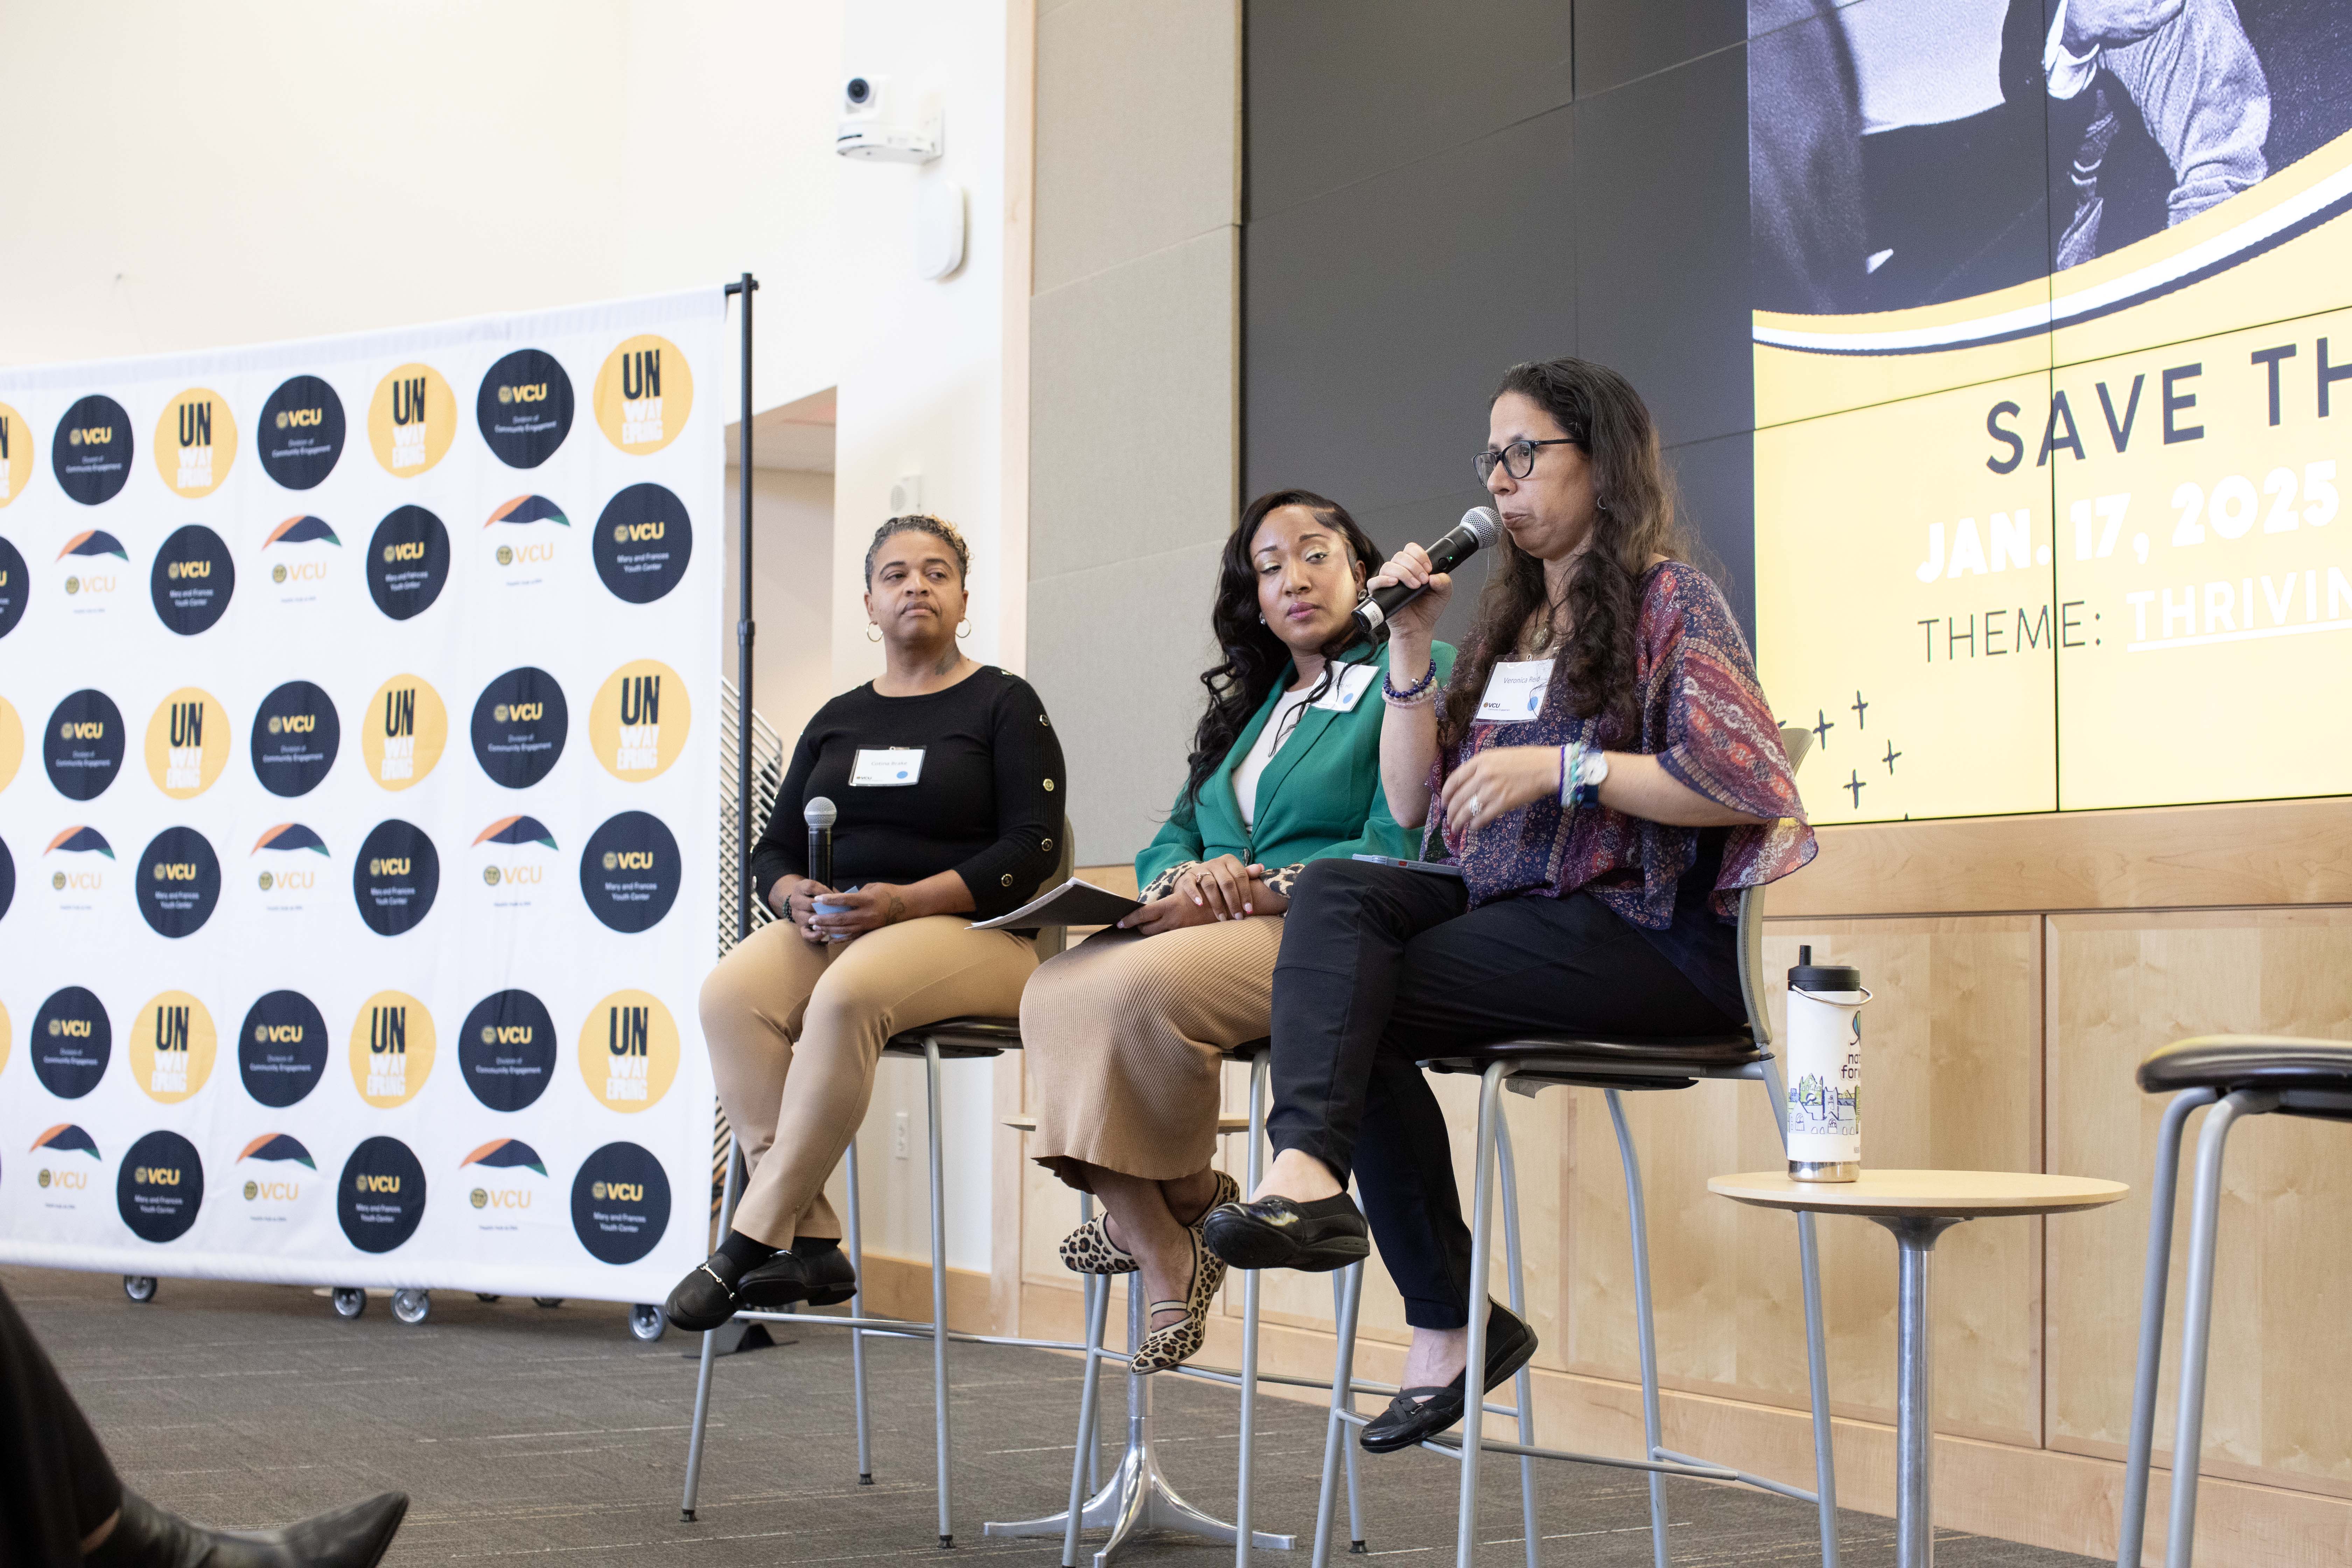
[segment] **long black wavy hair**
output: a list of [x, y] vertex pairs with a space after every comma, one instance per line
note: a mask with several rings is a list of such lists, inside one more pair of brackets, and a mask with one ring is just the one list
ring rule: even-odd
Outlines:
[[[1260, 527], [1274, 510], [1287, 506], [1304, 507], [1345, 540], [1360, 590], [1384, 560], [1377, 546], [1343, 506], [1314, 492], [1287, 488], [1264, 494], [1246, 506], [1223, 551], [1212, 622], [1223, 658], [1199, 677], [1208, 694], [1208, 703], [1196, 729], [1184, 793], [1195, 799], [1291, 661], [1292, 650], [1261, 620], [1252, 544]], [[1339, 633], [1342, 645], [1355, 642], [1351, 628]], [[1328, 659], [1345, 650], [1345, 646], [1324, 649]], [[1327, 664], [1325, 682], [1332, 679], [1332, 667]]]
[[[1640, 395], [1619, 373], [1591, 361], [1563, 358], [1510, 366], [1494, 397], [1517, 393], [1546, 410], [1587, 457], [1597, 509], [1591, 542], [1570, 573], [1562, 595], [1573, 625], [1556, 654], [1570, 710], [1580, 718], [1602, 717], [1604, 738], [1619, 742], [1639, 733], [1639, 692], [1635, 689], [1640, 584], [1654, 556], [1689, 563], [1695, 548], [1678, 513], [1676, 489], [1662, 457], [1655, 426]], [[1449, 683], [1438, 744], [1444, 753], [1455, 751], [1468, 729], [1495, 662], [1509, 653], [1530, 617], [1551, 605], [1542, 562], [1518, 549], [1506, 531], [1475, 609], [1474, 628]]]

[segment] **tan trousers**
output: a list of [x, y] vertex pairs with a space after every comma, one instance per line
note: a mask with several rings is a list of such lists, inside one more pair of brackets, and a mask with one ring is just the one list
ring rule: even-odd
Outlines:
[[771, 1246], [786, 1247], [798, 1236], [837, 1238], [844, 1233], [822, 1187], [860, 1127], [869, 1102], [877, 1058], [890, 1036], [916, 1026], [958, 1016], [1012, 1016], [1018, 1013], [1024, 984], [1038, 965], [1029, 937], [971, 930], [965, 916], [932, 916], [870, 931], [845, 943], [814, 946], [782, 921], [758, 930], [717, 966], [700, 990], [699, 1010], [719, 1093], [751, 1173], [732, 1221], [734, 1230]]
[[1150, 937], [1108, 929], [1044, 964], [1028, 984], [1020, 1013], [1037, 1120], [1032, 1155], [1073, 1186], [1087, 1187], [1077, 1162], [1160, 1182], [1180, 1178], [1206, 1168], [1213, 1157], [1224, 1052], [1269, 1033], [1272, 976], [1284, 927], [1281, 916], [1267, 916], [1190, 927]]

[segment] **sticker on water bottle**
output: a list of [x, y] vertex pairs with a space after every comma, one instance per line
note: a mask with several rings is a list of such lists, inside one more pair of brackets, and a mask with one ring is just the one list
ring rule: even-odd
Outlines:
[[1786, 1107], [1787, 1156], [1793, 1165], [1852, 1167], [1861, 1161], [1859, 1100], [1861, 1068], [1860, 1007], [1872, 997], [1867, 988], [1816, 993], [1791, 986], [1789, 993]]

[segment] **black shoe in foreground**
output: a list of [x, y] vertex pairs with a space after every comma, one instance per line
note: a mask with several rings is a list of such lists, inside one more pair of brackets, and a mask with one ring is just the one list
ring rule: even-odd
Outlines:
[[742, 1305], [763, 1310], [779, 1310], [800, 1302], [823, 1307], [848, 1301], [856, 1290], [856, 1276], [846, 1253], [836, 1247], [807, 1254], [788, 1248], [744, 1273], [738, 1285]]
[[[1458, 1375], [1447, 1385], [1404, 1388], [1382, 1415], [1364, 1426], [1360, 1441], [1365, 1451], [1382, 1454], [1411, 1447], [1457, 1425], [1464, 1417], [1466, 1402], [1465, 1377]], [[1491, 1300], [1486, 1332], [1485, 1391], [1491, 1391], [1509, 1379], [1530, 1360], [1538, 1344], [1532, 1327]]]
[[1302, 1205], [1279, 1195], [1245, 1203], [1227, 1203], [1212, 1209], [1202, 1223], [1207, 1247], [1233, 1268], [1244, 1269], [1288, 1268], [1309, 1272], [1328, 1272], [1342, 1268], [1370, 1255], [1368, 1223], [1351, 1200], [1343, 1194]]
[[669, 1324], [685, 1331], [705, 1332], [725, 1324], [745, 1302], [738, 1292], [740, 1272], [738, 1263], [722, 1253], [716, 1253], [681, 1279], [667, 1297], [663, 1309]]
[[103, 1542], [81, 1560], [88, 1568], [376, 1568], [404, 1516], [409, 1500], [404, 1493], [387, 1492], [356, 1505], [321, 1514], [277, 1530], [254, 1532], [218, 1531], [197, 1525], [156, 1507], [125, 1488], [117, 1525]]

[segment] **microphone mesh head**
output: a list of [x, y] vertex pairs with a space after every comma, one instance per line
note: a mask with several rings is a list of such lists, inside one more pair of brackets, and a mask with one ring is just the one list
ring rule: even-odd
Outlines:
[[1494, 547], [1500, 535], [1500, 522], [1498, 515], [1492, 508], [1477, 507], [1465, 511], [1459, 524], [1469, 531], [1476, 540], [1479, 548], [1483, 550]]
[[806, 825], [813, 829], [828, 829], [834, 826], [837, 818], [837, 808], [829, 797], [819, 796], [809, 799], [805, 804], [803, 815]]

